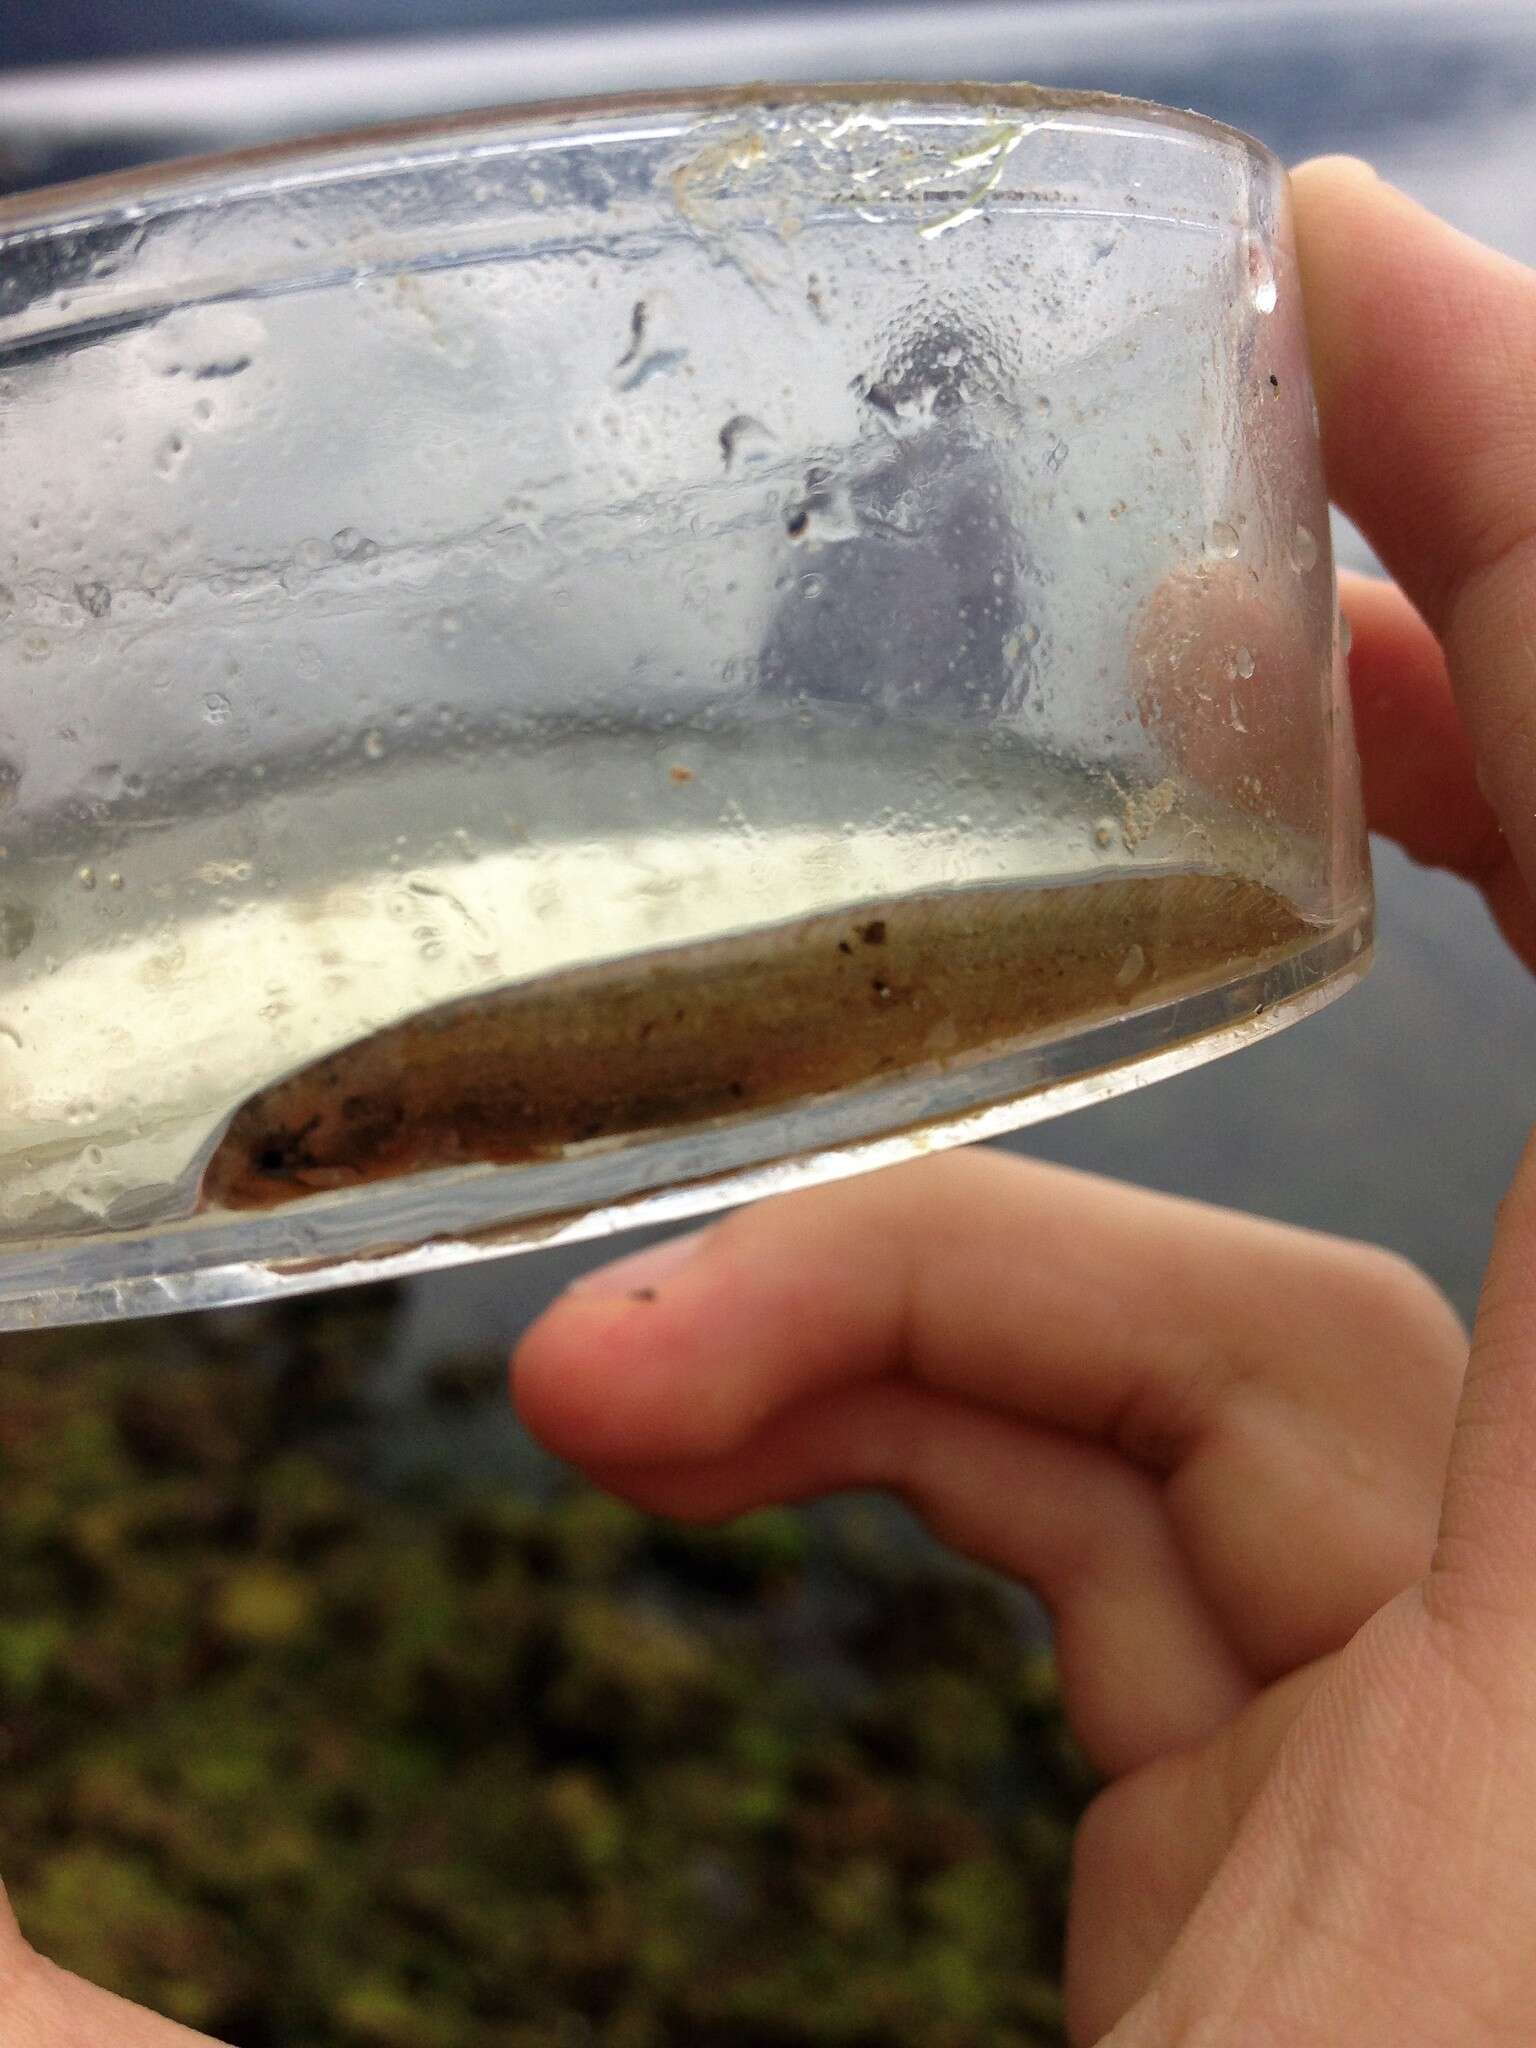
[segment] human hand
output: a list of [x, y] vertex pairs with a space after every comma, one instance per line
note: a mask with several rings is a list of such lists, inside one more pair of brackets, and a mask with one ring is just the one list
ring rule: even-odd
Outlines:
[[[1529, 1498], [1536, 1423], [1529, 1294], [1536, 1249], [1536, 1164], [1526, 1164], [1505, 1209], [1435, 1536], [1464, 1342], [1428, 1284], [1384, 1255], [979, 1154], [805, 1194], [727, 1219], [641, 1303], [635, 1269], [567, 1299], [523, 1345], [518, 1398], [540, 1433], [618, 1490], [663, 1512], [707, 1517], [852, 1484], [903, 1491], [946, 1539], [1037, 1584], [1055, 1610], [1064, 1685], [1078, 1735], [1110, 1779], [1079, 1842], [1069, 1984], [1074, 2031], [1117, 2046], [1528, 2041], [1536, 2030], [1536, 1966], [1525, 1931], [1536, 1897], [1527, 1847], [1536, 1813], [1536, 1512]], [[1314, 165], [1297, 182], [1332, 483], [1430, 621], [1389, 587], [1348, 581], [1357, 712], [1373, 824], [1480, 884], [1515, 947], [1536, 966], [1536, 920], [1523, 876], [1536, 873], [1536, 510], [1527, 481], [1536, 444], [1536, 284], [1420, 215], [1356, 168]], [[139, 2010], [36, 1957], [0, 1898], [0, 2003], [6, 2048], [192, 2048], [206, 2038]]]
[[5, 2048], [217, 2048], [210, 2038], [134, 2005], [39, 1956], [22, 1937], [4, 1890], [0, 1885], [0, 2043]]
[[[744, 1210], [660, 1258], [621, 1263], [566, 1296], [523, 1340], [514, 1387], [530, 1426], [605, 1485], [658, 1512], [703, 1519], [855, 1485], [903, 1493], [945, 1541], [1034, 1583], [1054, 1613], [1065, 1701], [1078, 1737], [1110, 1782], [1086, 1818], [1076, 1854], [1067, 1990], [1074, 2037], [1124, 2048], [1422, 2048], [1536, 2040], [1536, 1185], [1533, 1147], [1504, 1206], [1471, 1351], [1428, 1283], [1383, 1254], [984, 1154], [956, 1155]], [[1536, 957], [1536, 277], [1459, 237], [1354, 164], [1323, 161], [1296, 176], [1298, 229], [1331, 487], [1403, 587], [1346, 579], [1356, 709], [1372, 825], [1479, 885], [1516, 951]]]

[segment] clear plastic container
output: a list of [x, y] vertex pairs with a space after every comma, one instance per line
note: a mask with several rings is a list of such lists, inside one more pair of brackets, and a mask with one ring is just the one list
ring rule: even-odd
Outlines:
[[1313, 1010], [1363, 971], [1370, 889], [1284, 171], [1258, 144], [1213, 123], [1135, 103], [1013, 87], [751, 92], [569, 105], [333, 140], [22, 197], [0, 214], [0, 1326], [205, 1305], [427, 1266], [666, 1216], [992, 1133], [1185, 1067]]

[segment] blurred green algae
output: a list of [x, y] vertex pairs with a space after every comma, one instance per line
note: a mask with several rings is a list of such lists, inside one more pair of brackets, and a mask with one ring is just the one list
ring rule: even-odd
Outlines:
[[[549, 1499], [438, 1467], [383, 1485], [368, 1455], [372, 1388], [395, 1310], [386, 1288], [277, 1307], [0, 1342], [0, 1863], [27, 1935], [57, 1962], [243, 2048], [970, 2048], [1041, 2048], [1061, 2042], [1058, 1981], [1070, 1831], [1093, 1786], [1063, 1729], [1049, 1657], [1009, 1588], [890, 1544], [858, 1503], [827, 1517], [768, 1511], [712, 1531], [658, 1523], [570, 1481]], [[501, 1412], [502, 1361], [456, 1357], [427, 1372], [418, 1408], [390, 1411], [388, 1428], [428, 1430], [433, 1410]]]

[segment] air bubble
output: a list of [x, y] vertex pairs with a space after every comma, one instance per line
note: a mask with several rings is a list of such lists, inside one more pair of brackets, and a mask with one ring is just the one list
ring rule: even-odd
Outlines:
[[1304, 574], [1311, 571], [1317, 564], [1319, 553], [1316, 537], [1308, 526], [1299, 522], [1294, 530], [1291, 549], [1291, 563], [1297, 573]]
[[208, 692], [203, 699], [203, 715], [206, 723], [215, 726], [222, 725], [229, 717], [231, 706], [229, 697], [221, 692]]
[[1106, 817], [1098, 820], [1093, 829], [1094, 843], [1101, 849], [1107, 849], [1112, 845], [1116, 828], [1112, 819]]
[[92, 891], [96, 888], [97, 878], [94, 869], [88, 865], [83, 865], [77, 870], [76, 879], [80, 887], [86, 891]]
[[1235, 650], [1233, 661], [1234, 671], [1239, 678], [1246, 680], [1251, 679], [1255, 672], [1255, 661], [1251, 650], [1244, 645]]
[[1235, 527], [1227, 521], [1217, 521], [1211, 526], [1209, 542], [1211, 552], [1225, 559], [1235, 559], [1240, 551], [1240, 537]]
[[124, 879], [120, 871], [110, 871], [107, 877], [107, 883], [110, 890], [121, 891], [124, 885]]
[[101, 582], [88, 582], [76, 585], [76, 595], [83, 609], [91, 616], [97, 619], [104, 618], [110, 611], [112, 603], [112, 593], [109, 587]]

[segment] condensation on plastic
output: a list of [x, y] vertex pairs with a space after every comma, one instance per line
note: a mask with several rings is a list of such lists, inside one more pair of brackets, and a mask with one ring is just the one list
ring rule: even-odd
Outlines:
[[[1014, 88], [933, 87], [655, 98], [478, 116], [32, 194], [0, 211], [0, 1327], [233, 1301], [649, 1220], [1004, 1129], [1208, 1057], [1317, 1006], [1364, 969], [1371, 897], [1284, 171], [1243, 135], [1143, 104]], [[459, 1098], [448, 1150], [398, 1130], [362, 1171], [294, 1123], [307, 1075], [377, 1134], [387, 1074], [427, 1119], [484, 1081], [526, 1141], [477, 1154]], [[456, 1036], [432, 1021], [511, 997], [503, 1021]], [[713, 1006], [666, 1049], [674, 983]]]

